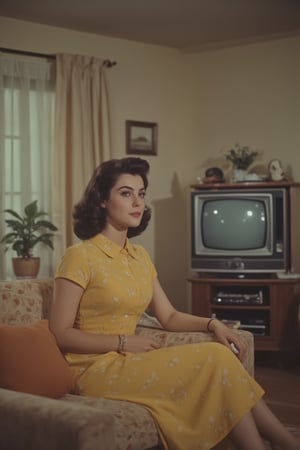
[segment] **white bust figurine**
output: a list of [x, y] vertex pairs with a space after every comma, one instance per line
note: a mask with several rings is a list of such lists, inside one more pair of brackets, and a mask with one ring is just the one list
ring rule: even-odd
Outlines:
[[269, 174], [269, 178], [273, 181], [278, 181], [283, 180], [285, 175], [283, 170], [282, 167], [280, 160], [276, 159], [272, 159], [269, 163], [268, 166]]

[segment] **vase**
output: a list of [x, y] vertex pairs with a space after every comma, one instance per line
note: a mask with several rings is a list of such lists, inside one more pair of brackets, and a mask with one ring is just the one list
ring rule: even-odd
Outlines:
[[247, 174], [247, 170], [241, 169], [234, 169], [233, 172], [233, 182], [241, 182], [246, 180]]

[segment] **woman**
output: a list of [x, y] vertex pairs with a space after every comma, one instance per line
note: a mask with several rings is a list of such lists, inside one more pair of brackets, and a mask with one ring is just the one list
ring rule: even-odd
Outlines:
[[[82, 241], [67, 250], [56, 271], [54, 300], [50, 323], [51, 328], [75, 375], [78, 391], [82, 394], [136, 402], [148, 408], [156, 421], [163, 444], [166, 449], [181, 450], [210, 449], [230, 438], [239, 450], [260, 450], [265, 449], [261, 436], [265, 436], [280, 450], [299, 450], [299, 443], [281, 424], [273, 415], [262, 400], [263, 390], [246, 372], [241, 363], [245, 349], [237, 334], [217, 320], [195, 316], [175, 310], [161, 287], [154, 267], [147, 252], [140, 246], [131, 244], [127, 239], [141, 233], [146, 227], [151, 216], [145, 202], [149, 164], [141, 158], [133, 157], [107, 161], [96, 169], [80, 202], [73, 208], [74, 232]], [[137, 321], [146, 308], [150, 308], [166, 330], [174, 331], [206, 331], [214, 333], [218, 343], [192, 344], [159, 349], [159, 344], [150, 338], [135, 333]], [[230, 350], [232, 342], [238, 350], [238, 357]]]

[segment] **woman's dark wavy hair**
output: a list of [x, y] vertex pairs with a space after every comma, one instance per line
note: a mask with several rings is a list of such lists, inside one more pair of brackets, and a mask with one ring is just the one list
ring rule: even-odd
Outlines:
[[[149, 163], [144, 159], [137, 157], [128, 157], [120, 159], [112, 159], [104, 162], [96, 168], [86, 188], [80, 201], [73, 207], [73, 229], [75, 234], [79, 239], [83, 240], [91, 238], [98, 234], [105, 228], [106, 222], [106, 209], [101, 207], [101, 203], [105, 200], [108, 200], [111, 190], [116, 183], [120, 175], [127, 174], [138, 175], [142, 177], [145, 189], [148, 187], [148, 180], [147, 175], [149, 171]], [[127, 234], [128, 238], [136, 236], [142, 233], [146, 228], [151, 217], [151, 210], [146, 206], [139, 226], [134, 228], [129, 228]]]

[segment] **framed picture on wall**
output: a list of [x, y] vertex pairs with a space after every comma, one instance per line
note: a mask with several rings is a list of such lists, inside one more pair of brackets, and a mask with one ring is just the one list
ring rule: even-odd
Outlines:
[[147, 155], [157, 155], [157, 129], [158, 127], [157, 123], [151, 122], [145, 122], [129, 120], [126, 120], [126, 154]]

